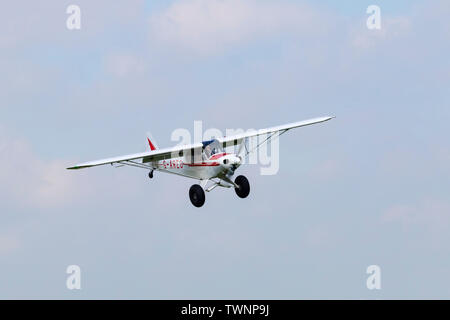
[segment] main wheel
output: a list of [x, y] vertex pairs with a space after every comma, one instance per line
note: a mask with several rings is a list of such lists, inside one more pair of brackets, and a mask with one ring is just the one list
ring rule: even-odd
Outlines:
[[153, 170], [151, 170], [148, 175], [151, 180], [153, 177]]
[[245, 198], [249, 195], [250, 191], [250, 186], [248, 180], [245, 176], [241, 175], [235, 179], [235, 183], [239, 186], [239, 188], [235, 188], [235, 191], [237, 195], [241, 198]]
[[205, 201], [205, 193], [203, 189], [200, 185], [196, 184], [194, 185], [192, 185], [189, 191], [189, 196], [192, 204], [196, 207], [202, 207]]

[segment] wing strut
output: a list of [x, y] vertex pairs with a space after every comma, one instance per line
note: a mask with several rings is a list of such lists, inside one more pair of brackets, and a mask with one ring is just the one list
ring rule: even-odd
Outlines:
[[126, 161], [122, 161], [116, 163], [118, 164], [123, 165], [133, 166], [134, 167], [146, 169], [151, 170], [155, 169], [154, 168], [153, 166], [147, 165], [130, 160]]
[[[260, 146], [274, 137], [274, 138], [278, 138], [283, 134], [289, 130], [290, 129], [286, 129], [286, 130], [275, 131], [275, 132], [270, 133], [268, 137], [257, 145], [256, 147], [249, 151], [248, 152], [246, 145], [245, 147], [246, 151], [247, 151], [245, 155], [246, 156], [251, 153], [257, 150]], [[244, 144], [244, 141], [243, 142]]]

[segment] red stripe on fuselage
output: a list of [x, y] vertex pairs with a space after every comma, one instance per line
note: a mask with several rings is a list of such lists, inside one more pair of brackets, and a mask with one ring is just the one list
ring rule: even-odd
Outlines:
[[228, 155], [228, 153], [218, 153], [220, 154], [216, 154], [212, 156], [211, 156], [209, 160], [216, 160], [226, 155]]
[[204, 163], [190, 163], [192, 164], [185, 163], [183, 164], [191, 167], [195, 167], [206, 166], [204, 167], [211, 166], [217, 166], [221, 165], [217, 162], [208, 163], [202, 162]]

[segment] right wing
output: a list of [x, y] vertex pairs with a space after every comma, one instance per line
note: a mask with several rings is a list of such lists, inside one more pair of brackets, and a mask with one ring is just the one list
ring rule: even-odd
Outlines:
[[251, 131], [231, 136], [226, 137], [218, 138], [219, 142], [222, 143], [223, 147], [227, 147], [237, 145], [243, 143], [243, 139], [257, 136], [262, 135], [270, 135], [265, 141], [269, 140], [274, 134], [278, 133], [278, 136], [294, 128], [306, 126], [323, 122], [333, 119], [334, 117], [327, 116], [329, 117], [322, 117], [291, 123], [274, 127]]

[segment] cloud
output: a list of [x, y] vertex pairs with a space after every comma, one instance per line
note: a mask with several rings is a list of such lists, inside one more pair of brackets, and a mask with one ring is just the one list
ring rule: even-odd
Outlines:
[[117, 77], [122, 77], [126, 76], [130, 74], [143, 74], [146, 69], [146, 65], [144, 61], [138, 57], [133, 54], [122, 53], [124, 54], [114, 54], [108, 55], [105, 59], [105, 68], [107, 72]]
[[4, 182], [0, 187], [2, 202], [17, 207], [51, 208], [63, 206], [90, 193], [92, 185], [85, 185], [79, 184], [67, 170], [65, 170], [70, 161], [60, 159], [48, 160], [44, 160], [34, 153], [29, 143], [25, 139], [11, 138], [5, 134], [3, 129], [0, 138], [0, 165], [2, 169], [0, 172], [0, 180]]
[[219, 52], [233, 45], [286, 32], [300, 34], [316, 34], [322, 31], [327, 22], [327, 16], [310, 6], [303, 4], [294, 4], [286, 2], [281, 2], [226, 0], [182, 0], [174, 3], [165, 10], [150, 17], [150, 21], [152, 38], [163, 43], [187, 49], [193, 52], [204, 54]]
[[370, 30], [360, 25], [355, 25], [350, 32], [351, 34], [351, 42], [352, 46], [358, 49], [371, 49], [384, 42], [394, 40], [403, 37], [411, 32], [412, 24], [411, 18], [403, 16], [391, 17], [386, 17], [382, 16], [382, 24], [380, 30]]
[[[42, 45], [44, 43], [51, 46], [57, 44], [73, 45], [77, 47], [80, 45], [80, 39], [92, 38], [112, 29], [125, 28], [137, 22], [142, 15], [145, 5], [144, 0], [135, 0], [127, 1], [127, 5], [118, 2], [103, 0], [94, 1], [84, 0], [78, 0], [74, 3], [65, 1], [45, 0], [37, 2], [20, 0], [12, 2], [5, 3], [0, 11], [0, 49], [16, 49], [20, 47], [38, 43]], [[66, 26], [66, 21], [69, 16], [65, 11], [70, 4], [77, 4], [81, 10], [81, 31], [69, 31]]]
[[397, 204], [390, 207], [384, 211], [381, 217], [381, 222], [386, 226], [391, 226], [396, 229], [397, 236], [402, 236], [408, 238], [417, 243], [417, 247], [431, 248], [438, 249], [447, 248], [448, 236], [450, 229], [450, 204], [446, 201], [433, 197], [434, 198], [426, 198], [410, 203]]
[[[0, 185], [0, 202], [3, 208], [28, 212], [43, 209], [54, 209], [55, 213], [70, 208], [89, 208], [94, 205], [102, 204], [109, 210], [110, 203], [127, 205], [135, 196], [139, 198], [143, 197], [149, 189], [159, 194], [164, 209], [173, 208], [183, 208], [187, 201], [172, 202], [174, 190], [181, 195], [186, 193], [186, 185], [173, 183], [181, 177], [169, 175], [157, 182], [157, 189], [154, 183], [148, 184], [154, 180], [149, 180], [145, 170], [127, 167], [115, 168], [107, 166], [81, 170], [69, 170], [65, 168], [80, 162], [79, 159], [71, 159], [57, 158], [47, 159], [38, 154], [26, 139], [13, 137], [0, 127], [0, 181], [5, 182]], [[159, 177], [160, 173], [155, 173], [155, 178]]]
[[436, 228], [440, 228], [442, 226], [448, 226], [450, 222], [450, 204], [442, 201], [429, 199], [427, 200], [423, 200], [416, 204], [401, 204], [395, 205], [387, 209], [382, 216], [382, 221], [386, 223], [400, 223], [405, 226], [426, 225]]

